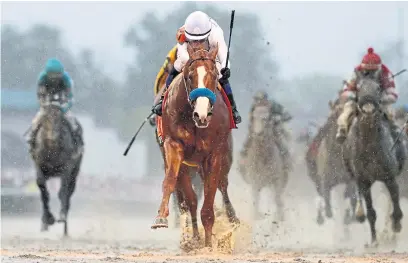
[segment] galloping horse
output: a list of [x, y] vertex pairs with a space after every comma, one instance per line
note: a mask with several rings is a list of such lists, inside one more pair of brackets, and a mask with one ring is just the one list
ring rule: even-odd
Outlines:
[[[363, 76], [360, 72], [358, 76], [357, 107], [357, 117], [352, 124], [350, 130], [349, 134], [343, 146], [343, 157], [346, 165], [352, 170], [358, 185], [359, 194], [363, 196], [365, 200], [367, 211], [367, 218], [370, 225], [372, 241], [374, 245], [377, 243], [377, 238], [375, 226], [376, 218], [376, 213], [373, 207], [371, 194], [370, 190], [375, 181], [380, 181], [385, 184], [390, 194], [393, 205], [392, 222], [392, 227], [394, 232], [400, 232], [402, 227], [401, 222], [403, 215], [400, 207], [399, 198], [400, 200], [399, 188], [395, 178], [401, 173], [401, 165], [406, 160], [399, 160], [397, 152], [397, 147], [392, 148], [394, 141], [389, 123], [385, 118], [384, 113], [381, 109], [380, 103], [382, 90], [379, 84], [374, 80]], [[357, 219], [362, 222], [366, 219], [364, 215], [357, 215]], [[375, 78], [378, 79], [378, 71]]]
[[201, 49], [195, 50], [188, 44], [189, 60], [185, 66], [183, 72], [174, 79], [167, 92], [163, 104], [163, 110], [162, 121], [164, 137], [165, 169], [165, 178], [163, 182], [163, 192], [162, 201], [153, 228], [168, 227], [169, 201], [171, 193], [176, 189], [184, 194], [178, 196], [180, 204], [184, 200], [191, 214], [194, 238], [199, 239], [197, 220], [197, 198], [192, 188], [191, 179], [187, 172], [188, 165], [196, 165], [200, 167], [202, 178], [204, 182], [204, 201], [201, 213], [201, 218], [205, 232], [205, 247], [212, 247], [212, 230], [214, 223], [214, 201], [217, 187], [221, 192], [230, 223], [240, 223], [228, 195], [228, 176], [232, 163], [232, 145], [231, 122], [232, 115], [223, 99], [222, 95], [219, 89], [218, 72], [215, 61], [218, 51], [218, 47], [212, 48], [208, 51]]
[[[41, 107], [44, 112], [41, 118], [39, 129], [36, 136], [36, 143], [32, 153], [32, 157], [36, 165], [37, 177], [37, 184], [40, 190], [43, 207], [42, 224], [41, 231], [47, 231], [49, 225], [55, 224], [55, 219], [49, 208], [49, 193], [45, 182], [52, 177], [61, 177], [61, 184], [58, 196], [61, 202], [60, 218], [57, 221], [64, 223], [64, 236], [68, 235], [67, 224], [67, 217], [70, 206], [70, 199], [75, 189], [77, 177], [80, 169], [83, 153], [75, 143], [70, 130], [68, 121], [61, 110], [61, 99], [57, 92], [49, 91], [47, 103]], [[79, 125], [77, 129], [82, 129]]]
[[332, 218], [331, 191], [334, 187], [345, 182], [346, 186], [344, 194], [344, 199], [351, 199], [347, 203], [348, 207], [345, 214], [344, 223], [349, 225], [354, 217], [354, 213], [357, 202], [357, 188], [351, 174], [344, 165], [341, 157], [342, 151], [341, 146], [335, 141], [335, 137], [337, 129], [337, 119], [342, 109], [342, 105], [338, 99], [333, 103], [329, 101], [330, 113], [326, 123], [320, 129], [316, 135], [306, 154], [306, 163], [309, 176], [315, 184], [318, 193], [317, 208], [317, 224], [324, 224], [323, 209], [327, 218]]
[[260, 195], [261, 190], [265, 187], [270, 188], [275, 194], [274, 198], [276, 203], [278, 220], [283, 221], [284, 215], [282, 196], [288, 181], [288, 174], [284, 169], [283, 162], [277, 146], [274, 140], [278, 139], [274, 135], [274, 126], [277, 121], [271, 113], [269, 105], [261, 104], [254, 107], [252, 127], [249, 136], [252, 136], [251, 143], [248, 147], [247, 157], [241, 156], [241, 161], [238, 168], [245, 182], [252, 186], [252, 193], [256, 219], [260, 214], [258, 210]]

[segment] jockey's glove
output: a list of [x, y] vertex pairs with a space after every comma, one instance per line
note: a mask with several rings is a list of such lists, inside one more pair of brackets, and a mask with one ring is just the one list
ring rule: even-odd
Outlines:
[[152, 112], [157, 115], [160, 116], [162, 115], [162, 103], [158, 103], [158, 104], [152, 107]]
[[230, 69], [228, 68], [222, 68], [220, 71], [221, 74], [223, 79], [227, 80], [230, 78], [231, 72], [230, 74]]
[[154, 114], [153, 116], [149, 118], [149, 123], [152, 127], [156, 126], [156, 117]]

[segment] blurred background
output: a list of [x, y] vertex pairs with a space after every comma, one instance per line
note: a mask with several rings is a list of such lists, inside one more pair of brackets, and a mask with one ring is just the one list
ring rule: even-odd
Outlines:
[[[174, 46], [176, 30], [181, 26], [189, 13], [198, 9], [204, 11], [216, 20], [223, 29], [228, 42], [230, 11], [236, 9], [231, 48], [231, 83], [243, 120], [238, 129], [233, 131], [235, 152], [239, 151], [247, 133], [247, 118], [254, 92], [262, 89], [285, 106], [294, 117], [290, 129], [294, 140], [312, 121], [318, 124], [324, 121], [328, 110], [327, 101], [335, 98], [343, 80], [347, 78], [371, 45], [382, 58], [384, 63], [395, 73], [408, 65], [408, 2], [281, 2], [217, 2], [188, 2], [42, 2], [10, 2], [1, 4], [1, 174], [2, 212], [17, 213], [39, 212], [40, 205], [33, 166], [23, 135], [39, 107], [36, 96], [36, 79], [48, 58], [57, 57], [62, 61], [75, 83], [74, 95], [76, 102], [72, 110], [83, 126], [86, 149], [75, 198], [119, 200], [157, 204], [164, 172], [162, 167], [163, 163], [154, 135], [154, 129], [146, 125], [127, 157], [122, 155], [128, 142], [144, 118], [149, 114], [153, 99], [153, 86], [156, 75], [168, 51]], [[408, 73], [395, 79], [400, 93], [399, 105], [408, 102]], [[59, 186], [58, 180], [50, 182], [51, 191], [55, 193]]]

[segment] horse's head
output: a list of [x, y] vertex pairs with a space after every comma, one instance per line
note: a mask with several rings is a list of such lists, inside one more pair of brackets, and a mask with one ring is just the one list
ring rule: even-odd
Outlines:
[[60, 105], [51, 103], [44, 105], [42, 110], [44, 111], [42, 119], [42, 139], [44, 144], [49, 148], [54, 148], [58, 146], [63, 120], [63, 114], [61, 110]]
[[364, 74], [360, 72], [357, 72], [357, 99], [358, 99], [357, 103], [359, 112], [363, 114], [363, 116], [372, 116], [379, 112], [380, 108], [381, 98], [381, 94], [382, 90], [378, 81], [381, 73], [382, 72], [378, 70], [369, 74]]
[[215, 91], [218, 85], [218, 72], [215, 61], [218, 51], [218, 46], [213, 48], [209, 51], [202, 49], [195, 50], [194, 48], [187, 44], [187, 50], [190, 58], [185, 67], [183, 72], [186, 85], [186, 89], [190, 103], [193, 108], [193, 120], [198, 128], [207, 128], [211, 119], [213, 106], [216, 100], [216, 95]]
[[273, 128], [269, 126], [271, 126], [273, 121], [272, 118], [270, 108], [268, 105], [263, 104], [259, 104], [254, 107], [252, 119], [252, 136], [260, 136], [271, 130]]

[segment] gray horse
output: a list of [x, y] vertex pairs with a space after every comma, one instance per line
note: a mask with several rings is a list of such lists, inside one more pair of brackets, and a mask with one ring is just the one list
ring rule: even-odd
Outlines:
[[[405, 146], [407, 153], [408, 151], [408, 134], [406, 131], [408, 131], [408, 127], [405, 124], [408, 118], [408, 115], [406, 111], [402, 109], [398, 109], [395, 115], [396, 124], [402, 129], [405, 129], [405, 134], [403, 130], [400, 137], [402, 139]], [[408, 199], [408, 162], [405, 162], [405, 165], [401, 174], [401, 176], [397, 177], [397, 182], [400, 188], [400, 192], [401, 196]]]
[[[49, 226], [55, 224], [55, 219], [49, 208], [49, 193], [45, 182], [52, 177], [59, 177], [61, 180], [61, 186], [58, 194], [61, 204], [60, 216], [58, 222], [64, 223], [64, 236], [68, 236], [67, 218], [70, 205], [70, 199], [75, 189], [77, 177], [78, 176], [82, 160], [83, 150], [79, 148], [71, 134], [68, 121], [61, 110], [58, 95], [49, 95], [50, 98], [47, 104], [42, 106], [43, 115], [40, 120], [40, 124], [36, 136], [36, 143], [32, 151], [32, 157], [35, 163], [37, 174], [37, 184], [40, 190], [43, 207], [42, 224], [41, 231], [47, 231]], [[82, 129], [79, 125], [77, 129]]]
[[277, 209], [278, 221], [284, 221], [284, 205], [282, 199], [282, 195], [286, 187], [288, 180], [288, 171], [284, 167], [279, 150], [275, 142], [274, 127], [277, 121], [272, 114], [268, 105], [261, 104], [254, 107], [253, 121], [249, 136], [252, 137], [246, 156], [241, 156], [241, 160], [238, 169], [245, 182], [251, 186], [255, 212], [255, 217], [259, 219], [260, 215], [258, 209], [261, 190], [266, 187], [275, 193], [274, 199]]
[[[378, 79], [378, 71], [373, 79], [366, 77], [359, 73], [357, 87], [359, 87], [357, 94], [357, 116], [352, 123], [349, 134], [343, 146], [343, 157], [347, 167], [352, 170], [358, 185], [359, 195], [364, 197], [367, 210], [367, 218], [369, 222], [371, 231], [372, 243], [375, 246], [377, 242], [377, 235], [375, 227], [376, 215], [372, 202], [371, 187], [376, 181], [380, 181], [385, 184], [389, 192], [393, 206], [393, 213], [391, 214], [392, 224], [392, 228], [395, 233], [400, 232], [402, 227], [401, 222], [403, 215], [400, 206], [400, 200], [399, 187], [396, 181], [396, 177], [401, 173], [401, 168], [406, 158], [398, 154], [399, 146], [392, 148], [395, 138], [393, 138], [390, 124], [381, 108], [381, 100], [382, 90], [380, 86], [374, 79]], [[357, 219], [361, 222], [365, 221], [365, 216], [357, 214]]]
[[317, 204], [317, 223], [320, 225], [324, 223], [324, 215], [328, 218], [332, 218], [331, 191], [334, 187], [340, 184], [346, 184], [346, 188], [344, 194], [344, 199], [350, 199], [346, 201], [347, 207], [345, 213], [344, 224], [349, 224], [354, 221], [355, 216], [354, 212], [357, 204], [357, 188], [350, 171], [346, 169], [342, 160], [342, 151], [341, 146], [337, 143], [335, 139], [337, 128], [337, 119], [342, 109], [342, 105], [338, 98], [335, 103], [329, 102], [330, 112], [328, 119], [315, 136], [306, 154], [306, 162], [308, 175], [314, 183], [318, 193]]

